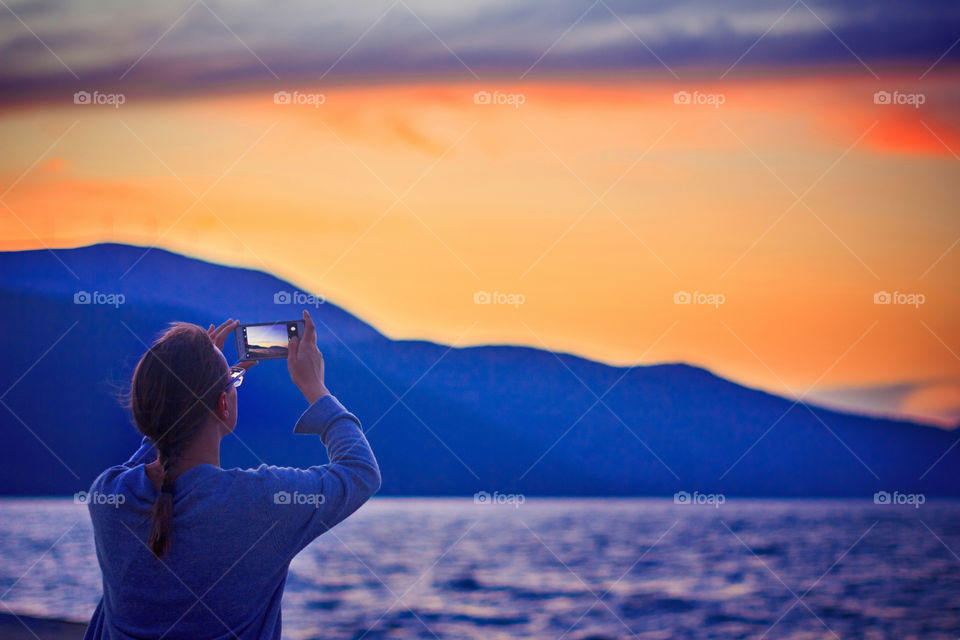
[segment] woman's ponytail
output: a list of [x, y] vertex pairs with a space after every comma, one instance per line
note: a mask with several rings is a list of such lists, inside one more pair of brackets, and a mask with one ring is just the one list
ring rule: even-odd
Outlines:
[[176, 456], [168, 455], [164, 457], [163, 469], [163, 477], [160, 491], [152, 509], [152, 526], [148, 540], [148, 544], [155, 557], [160, 558], [170, 549], [173, 511], [174, 485], [173, 471], [176, 461]]

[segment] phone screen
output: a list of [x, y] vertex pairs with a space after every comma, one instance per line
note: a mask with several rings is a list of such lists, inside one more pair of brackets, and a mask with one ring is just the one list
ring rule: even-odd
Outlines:
[[302, 321], [285, 321], [281, 322], [241, 325], [237, 330], [238, 354], [241, 360], [254, 360], [286, 358], [288, 354], [288, 343], [290, 339], [301, 335]]

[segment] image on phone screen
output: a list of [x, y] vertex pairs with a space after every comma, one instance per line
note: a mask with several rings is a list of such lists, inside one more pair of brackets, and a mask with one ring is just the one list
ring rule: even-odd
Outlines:
[[302, 321], [284, 321], [280, 322], [241, 325], [237, 330], [237, 341], [238, 353], [241, 360], [256, 360], [286, 358], [288, 354], [288, 343], [291, 338], [300, 336]]

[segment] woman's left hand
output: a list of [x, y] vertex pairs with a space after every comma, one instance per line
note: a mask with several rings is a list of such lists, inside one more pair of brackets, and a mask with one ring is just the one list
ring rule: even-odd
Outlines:
[[[224, 346], [226, 337], [241, 323], [237, 320], [229, 319], [216, 328], [212, 323], [206, 331], [217, 348], [222, 351]], [[247, 370], [257, 364], [257, 360], [245, 360], [237, 363], [233, 366]]]
[[215, 327], [211, 323], [207, 331], [207, 332], [214, 344], [222, 351], [225, 343], [226, 337], [241, 323], [237, 320], [229, 319], [220, 325], [221, 326]]

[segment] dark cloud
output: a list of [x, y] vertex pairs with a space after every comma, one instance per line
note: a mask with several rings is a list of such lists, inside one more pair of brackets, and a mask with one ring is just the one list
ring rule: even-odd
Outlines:
[[880, 70], [894, 64], [916, 70], [919, 76], [946, 53], [937, 66], [944, 69], [960, 60], [960, 45], [950, 50], [960, 36], [960, 4], [936, 2], [843, 2], [834, 0], [766, 2], [748, 0], [720, 3], [709, 0], [686, 2], [612, 0], [557, 2], [551, 0], [462, 2], [399, 0], [353, 3], [321, 3], [293, 0], [272, 3], [218, 0], [194, 0], [146, 5], [100, 0], [80, 4], [30, 0], [10, 3], [0, 27], [0, 91], [5, 101], [28, 100], [90, 87], [161, 93], [215, 91], [224, 87], [253, 84], [272, 86], [442, 74], [465, 79], [501, 77], [536, 78], [552, 74], [635, 70], [672, 75], [746, 73], [750, 70], [845, 65]]

